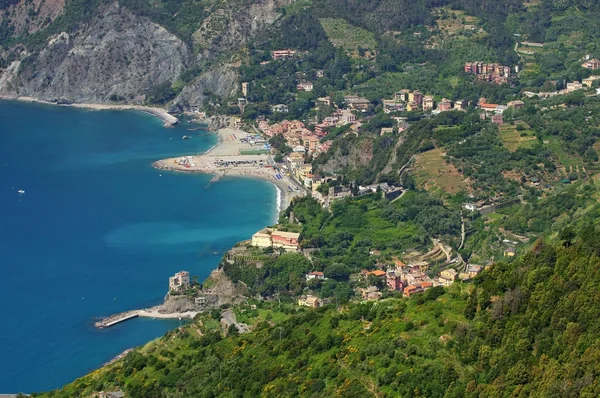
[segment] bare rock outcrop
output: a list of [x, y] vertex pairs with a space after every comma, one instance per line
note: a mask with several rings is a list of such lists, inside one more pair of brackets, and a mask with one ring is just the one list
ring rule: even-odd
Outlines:
[[190, 49], [185, 43], [162, 27], [146, 18], [138, 16], [114, 2], [100, 13], [88, 24], [74, 34], [62, 33], [51, 37], [47, 45], [36, 57], [32, 56], [23, 61], [19, 75], [18, 94], [31, 96], [47, 100], [66, 100], [78, 102], [106, 102], [117, 98], [129, 102], [133, 102], [153, 85], [165, 82], [174, 82], [193, 59]]

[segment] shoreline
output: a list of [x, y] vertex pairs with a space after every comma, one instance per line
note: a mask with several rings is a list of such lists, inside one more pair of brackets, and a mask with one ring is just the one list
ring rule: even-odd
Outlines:
[[0, 100], [9, 100], [48, 105], [57, 106], [72, 107], [81, 109], [96, 110], [135, 110], [143, 112], [159, 118], [164, 122], [164, 127], [171, 127], [179, 122], [178, 118], [170, 114], [163, 108], [138, 105], [90, 103], [58, 103], [27, 96], [9, 95], [4, 95], [0, 94]]
[[250, 151], [259, 151], [255, 145], [247, 142], [247, 137], [253, 136], [241, 130], [230, 128], [222, 128], [217, 130], [218, 142], [201, 155], [185, 156], [163, 159], [153, 162], [152, 166], [157, 169], [174, 172], [207, 174], [216, 176], [211, 182], [215, 182], [224, 177], [239, 177], [259, 179], [273, 184], [276, 189], [276, 220], [282, 211], [288, 207], [294, 197], [305, 195], [304, 188], [300, 186], [283, 172], [274, 167], [270, 154], [253, 154], [243, 155], [239, 152]]

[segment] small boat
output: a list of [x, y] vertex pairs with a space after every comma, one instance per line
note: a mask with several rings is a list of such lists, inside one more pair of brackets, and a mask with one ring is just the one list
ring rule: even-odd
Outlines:
[[185, 135], [181, 138], [184, 140], [189, 139], [192, 137]]
[[22, 194], [26, 193], [25, 192], [25, 191], [21, 189], [17, 191], [17, 193]]

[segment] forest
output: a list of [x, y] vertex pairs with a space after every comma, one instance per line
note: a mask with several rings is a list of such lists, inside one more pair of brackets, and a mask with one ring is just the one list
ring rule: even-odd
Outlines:
[[210, 330], [215, 321], [211, 314], [202, 315], [191, 324], [129, 354], [125, 359], [82, 378], [60, 390], [34, 396], [62, 397], [81, 396], [92, 390], [106, 390], [119, 386], [131, 396], [158, 397], [277, 396], [417, 397], [537, 396], [542, 397], [594, 397], [599, 395], [600, 347], [597, 336], [600, 331], [600, 310], [594, 301], [599, 289], [600, 244], [596, 237], [599, 231], [592, 224], [581, 224], [577, 230], [552, 246], [538, 241], [530, 252], [514, 263], [495, 263], [477, 277], [473, 284], [456, 284], [448, 288], [435, 288], [423, 295], [404, 299], [388, 298], [382, 301], [326, 306], [318, 310], [301, 310], [287, 304], [259, 304], [257, 310], [235, 309], [245, 319], [244, 311], [250, 311], [248, 316], [260, 319], [251, 333], [239, 335], [233, 330], [226, 338]]

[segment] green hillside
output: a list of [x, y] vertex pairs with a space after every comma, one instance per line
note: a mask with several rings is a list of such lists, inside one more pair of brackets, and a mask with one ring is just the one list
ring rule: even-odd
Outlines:
[[456, 284], [449, 288], [435, 288], [416, 298], [406, 299], [389, 298], [381, 301], [343, 305], [337, 309], [332, 305], [316, 310], [297, 310], [291, 305], [261, 304], [253, 311], [249, 304], [235, 309], [241, 319], [255, 318], [257, 323], [255, 331], [244, 335], [221, 336], [210, 314], [202, 315], [192, 323], [128, 355], [125, 359], [82, 378], [60, 390], [38, 396], [57, 397], [88, 396], [91, 392], [121, 387], [132, 397], [257, 397], [305, 396], [382, 397], [464, 397], [487, 396], [594, 397], [600, 394], [598, 359], [600, 355], [600, 308], [596, 304], [600, 290], [600, 247], [593, 226], [582, 227], [579, 238], [554, 246], [539, 243], [518, 262], [495, 264], [481, 274], [473, 284]]

